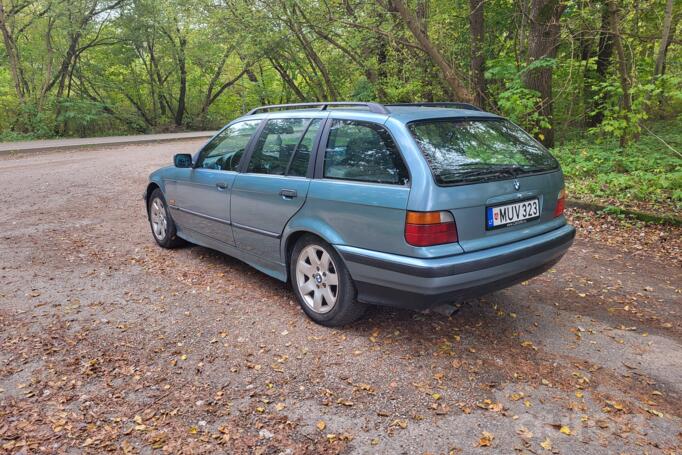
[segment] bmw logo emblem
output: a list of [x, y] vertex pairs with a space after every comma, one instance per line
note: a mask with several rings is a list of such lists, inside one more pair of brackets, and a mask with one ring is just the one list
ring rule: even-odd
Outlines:
[[520, 188], [520, 183], [516, 178], [513, 182], [513, 186], [516, 191], [518, 191]]

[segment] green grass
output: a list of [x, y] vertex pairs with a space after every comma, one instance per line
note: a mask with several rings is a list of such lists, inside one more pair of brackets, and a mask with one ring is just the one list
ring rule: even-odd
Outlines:
[[[598, 143], [596, 138], [588, 136], [568, 141], [554, 148], [552, 152], [561, 163], [565, 175], [569, 197], [589, 202], [608, 204], [629, 208], [665, 213], [679, 216], [682, 205], [682, 158], [646, 130], [643, 130], [640, 140], [622, 149], [614, 139]], [[682, 152], [682, 119], [652, 123], [646, 127], [678, 151]]]

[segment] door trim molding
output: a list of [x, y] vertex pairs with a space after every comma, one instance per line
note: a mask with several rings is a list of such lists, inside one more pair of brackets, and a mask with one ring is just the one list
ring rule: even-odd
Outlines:
[[229, 221], [214, 217], [204, 214], [175, 206], [169, 204], [170, 208], [175, 210], [202, 218], [221, 223], [229, 226], [233, 224]]
[[278, 239], [281, 238], [281, 234], [275, 233], [268, 231], [248, 226], [237, 223], [231, 223], [234, 228], [237, 228], [251, 232], [260, 234], [269, 237]]

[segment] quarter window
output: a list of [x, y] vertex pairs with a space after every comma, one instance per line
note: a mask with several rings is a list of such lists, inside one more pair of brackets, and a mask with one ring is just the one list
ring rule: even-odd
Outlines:
[[329, 178], [360, 181], [389, 184], [406, 184], [409, 179], [408, 172], [395, 144], [386, 129], [375, 123], [345, 120], [334, 120], [331, 126], [325, 154], [324, 167], [324, 177]]
[[321, 119], [309, 119], [298, 118], [294, 119], [274, 119], [268, 121], [254, 148], [253, 154], [248, 166], [247, 172], [275, 175], [305, 176], [306, 175], [314, 140], [321, 123]]
[[224, 129], [209, 142], [202, 150], [199, 156], [196, 167], [201, 168], [222, 170], [229, 171], [236, 171], [246, 148], [251, 138], [256, 131], [261, 121], [259, 120], [250, 120], [236, 123]]

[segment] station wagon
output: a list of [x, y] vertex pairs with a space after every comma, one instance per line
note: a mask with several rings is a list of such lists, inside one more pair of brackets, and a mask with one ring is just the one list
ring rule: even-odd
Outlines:
[[317, 323], [335, 327], [361, 318], [367, 303], [422, 310], [484, 294], [524, 281], [551, 268], [571, 246], [576, 231], [564, 218], [565, 195], [563, 174], [556, 159], [539, 143], [511, 121], [462, 103], [383, 104], [339, 102], [265, 106], [255, 109], [225, 126], [195, 154], [175, 154], [174, 165], [152, 172], [144, 197], [153, 237], [162, 248], [173, 248], [186, 241], [226, 253], [281, 281], [289, 282], [304, 312]]

